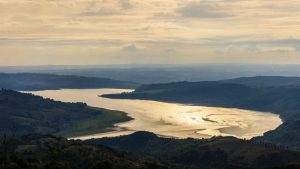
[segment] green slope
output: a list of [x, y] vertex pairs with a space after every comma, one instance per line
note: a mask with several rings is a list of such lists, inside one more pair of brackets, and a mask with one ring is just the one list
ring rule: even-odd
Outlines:
[[44, 99], [41, 97], [30, 94], [21, 93], [10, 90], [4, 90], [0, 90], [0, 133], [9, 133], [19, 135], [34, 133], [50, 133], [54, 134], [54, 133], [65, 136], [72, 136], [96, 133], [100, 131], [106, 131], [112, 128], [114, 123], [124, 122], [132, 119], [123, 112], [88, 107], [85, 103], [65, 103], [48, 99]]

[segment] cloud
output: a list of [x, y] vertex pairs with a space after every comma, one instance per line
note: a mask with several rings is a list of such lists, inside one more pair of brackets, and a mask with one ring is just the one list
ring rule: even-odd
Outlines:
[[133, 6], [130, 2], [129, 0], [120, 0], [120, 4], [123, 9], [128, 9], [133, 8]]
[[33, 38], [29, 39], [21, 38], [0, 38], [0, 45], [24, 45], [51, 46], [117, 46], [125, 42], [123, 42], [119, 40], [109, 39], [105, 40], [101, 39], [71, 39], [73, 40], [67, 39], [45, 39]]
[[167, 53], [172, 53], [170, 54], [176, 53], [176, 49], [170, 48], [169, 48], [164, 51]]
[[129, 0], [125, 0], [113, 1], [107, 1], [105, 0], [100, 3], [101, 2], [94, 1], [90, 2], [90, 3], [86, 9], [86, 11], [81, 13], [82, 16], [105, 16], [118, 15], [122, 15], [124, 11], [129, 9], [133, 8], [133, 6]]
[[[145, 1], [137, 0], [52, 0], [46, 1], [10, 0], [0, 2], [0, 42], [0, 64], [4, 65], [8, 62], [2, 56], [8, 56], [12, 58], [10, 64], [29, 64], [37, 59], [29, 59], [33, 56], [38, 57], [43, 56], [39, 64], [53, 63], [53, 54], [62, 58], [55, 61], [59, 63], [81, 64], [96, 63], [125, 63], [133, 61], [137, 63], [153, 62], [162, 63], [185, 63], [218, 62], [219, 57], [224, 61], [246, 62], [247, 57], [252, 62], [262, 62], [260, 61], [279, 63], [300, 63], [300, 35], [299, 31], [300, 23], [297, 19], [300, 17], [300, 0], [280, 0], [276, 1], [250, 0], [149, 0]], [[281, 60], [274, 60], [275, 53], [279, 53], [286, 57]], [[224, 51], [216, 54], [216, 50]]]
[[269, 44], [274, 45], [276, 45], [288, 47], [292, 47], [298, 51], [300, 51], [300, 39], [283, 39], [279, 40], [270, 40], [262, 41], [261, 43]]
[[202, 42], [200, 39], [199, 42], [201, 44], [206, 44], [213, 47], [221, 47], [234, 45], [235, 46], [247, 46], [249, 50], [250, 51], [257, 52], [257, 48], [261, 46], [276, 47], [285, 48], [293, 48], [298, 51], [300, 51], [300, 38], [288, 38], [284, 39], [268, 38], [264, 38], [258, 39], [248, 36], [231, 36], [233, 37], [228, 37], [210, 38], [203, 40], [202, 38]]
[[[248, 55], [260, 61], [259, 56], [263, 60], [267, 58], [270, 60], [270, 63], [299, 63], [300, 40], [300, 39], [276, 39], [244, 40], [240, 40], [233, 38], [231, 40], [227, 38], [227, 40], [223, 40], [219, 39], [220, 43], [216, 42], [217, 40], [212, 41], [211, 44], [214, 44], [215, 51], [217, 55], [229, 57], [229, 56], [244, 55], [242, 56]], [[240, 56], [238, 60], [244, 60], [244, 57]], [[280, 57], [284, 60], [275, 60]]]
[[122, 49], [122, 51], [131, 52], [133, 52], [137, 50], [137, 48], [135, 44], [129, 44], [131, 45], [124, 46]]
[[199, 1], [195, 1], [186, 4], [182, 7], [177, 10], [177, 11], [182, 17], [191, 18], [223, 18], [231, 16], [220, 9], [222, 8], [216, 3], [215, 2], [203, 1], [197, 2]]
[[82, 16], [108, 16], [117, 14], [117, 12], [107, 9], [103, 8], [101, 9], [100, 9], [96, 11], [89, 11], [81, 13]]
[[278, 48], [281, 50], [285, 49], [290, 49], [292, 48], [298, 51], [300, 51], [300, 39], [272, 39], [268, 40], [260, 40], [248, 41], [236, 42], [236, 44], [242, 44], [250, 46], [250, 45], [255, 46], [273, 47]]

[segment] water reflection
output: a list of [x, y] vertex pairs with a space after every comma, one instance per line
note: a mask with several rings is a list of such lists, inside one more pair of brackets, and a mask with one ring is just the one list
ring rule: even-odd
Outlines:
[[132, 121], [120, 124], [116, 124], [116, 131], [113, 132], [77, 137], [81, 139], [96, 138], [110, 136], [115, 136], [128, 134], [140, 130], [153, 132], [159, 135], [184, 138], [188, 137], [199, 138], [208, 138], [216, 135], [231, 136], [235, 136], [241, 138], [250, 138], [261, 135], [267, 131], [272, 130], [279, 126], [282, 122], [278, 115], [269, 113], [227, 108], [196, 106], [161, 102], [155, 101], [138, 100], [118, 99], [111, 99], [98, 97], [98, 95], [113, 93], [129, 92], [132, 90], [120, 89], [64, 89], [62, 90], [54, 90], [31, 92], [34, 94], [49, 98], [66, 102], [84, 102], [93, 107], [100, 107], [108, 109], [124, 111], [128, 113], [128, 115], [134, 118]]

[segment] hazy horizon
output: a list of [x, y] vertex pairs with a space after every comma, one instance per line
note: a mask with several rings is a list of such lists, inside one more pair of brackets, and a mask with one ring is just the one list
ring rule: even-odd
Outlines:
[[59, 67], [63, 66], [72, 67], [114, 67], [118, 66], [131, 67], [185, 67], [204, 66], [210, 66], [214, 65], [227, 66], [265, 66], [263, 65], [270, 66], [296, 66], [300, 65], [300, 63], [252, 63], [204, 63], [184, 64], [179, 64], [181, 63], [176, 64], [164, 63], [158, 64], [160, 63], [154, 64], [146, 64], [148, 63], [140, 64], [136, 64], [120, 63], [118, 64], [40, 64], [36, 65], [32, 64], [24, 65], [0, 65], [0, 68], [11, 67]]
[[5, 73], [41, 73], [63, 75], [72, 75], [105, 78], [149, 84], [147, 83], [163, 83], [181, 81], [209, 81], [222, 80], [242, 77], [265, 76], [287, 76], [300, 77], [300, 66], [296, 64], [291, 65], [257, 64], [184, 64], [178, 65], [158, 64], [154, 65], [148, 64], [125, 64], [123, 65], [58, 65], [36, 66], [0, 67], [0, 72]]

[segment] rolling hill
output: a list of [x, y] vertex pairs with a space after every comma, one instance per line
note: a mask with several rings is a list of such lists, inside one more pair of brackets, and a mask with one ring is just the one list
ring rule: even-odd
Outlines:
[[221, 82], [229, 83], [240, 84], [245, 85], [251, 87], [299, 87], [300, 85], [300, 77], [289, 77], [271, 76], [258, 76], [254, 77], [244, 77], [226, 80], [222, 80]]
[[33, 133], [56, 134], [66, 136], [78, 135], [90, 133], [94, 133], [106, 131], [113, 127], [114, 122], [115, 123], [127, 121], [131, 119], [123, 112], [88, 107], [85, 103], [65, 103], [49, 99], [45, 99], [41, 97], [9, 90], [2, 89], [0, 92], [0, 133], [3, 133], [17, 135], [21, 135]]
[[46, 74], [22, 73], [12, 74], [0, 73], [0, 88], [10, 89], [15, 90], [21, 91], [46, 90], [52, 90], [64, 88], [74, 89], [97, 88], [134, 88], [139, 84], [125, 81], [114, 80], [106, 78], [101, 78], [87, 77], [62, 75]]
[[130, 154], [113, 150], [104, 146], [98, 145], [97, 146], [84, 144], [80, 141], [69, 141], [65, 138], [48, 135], [42, 135], [32, 134], [27, 136], [9, 138], [9, 137], [0, 139], [0, 168], [3, 169], [154, 169], [152, 168], [161, 169], [176, 168], [174, 167], [167, 167], [155, 162], [148, 161], [137, 158], [133, 158]]
[[132, 153], [141, 158], [156, 161], [166, 165], [176, 165], [180, 167], [186, 167], [204, 169], [216, 169], [227, 168], [231, 169], [252, 168], [271, 168], [277, 166], [300, 165], [300, 153], [296, 151], [292, 151], [288, 150], [284, 147], [277, 146], [272, 144], [242, 140], [231, 137], [216, 137], [209, 139], [183, 139], [161, 138], [152, 133], [144, 132], [137, 132], [130, 135], [112, 138], [94, 139], [86, 141], [84, 143], [95, 145], [105, 145], [117, 150]]

